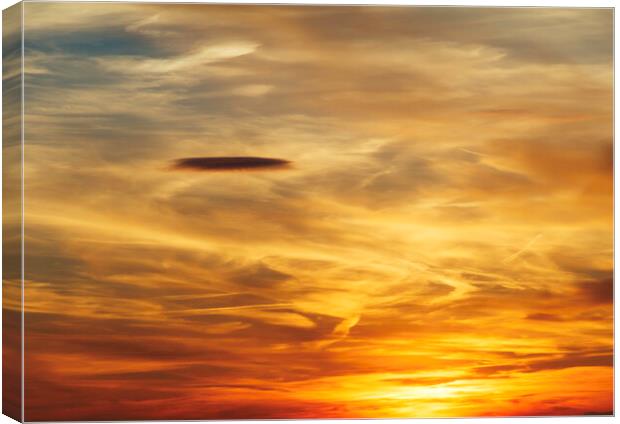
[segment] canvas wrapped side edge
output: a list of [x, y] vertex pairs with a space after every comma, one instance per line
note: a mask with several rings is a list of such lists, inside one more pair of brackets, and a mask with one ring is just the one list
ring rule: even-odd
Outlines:
[[2, 148], [2, 300], [2, 388], [3, 394], [2, 413], [18, 421], [23, 422], [23, 261], [23, 216], [22, 211], [23, 175], [22, 171], [23, 153], [22, 135], [23, 129], [22, 99], [23, 95], [23, 42], [22, 21], [23, 5], [21, 2], [3, 10], [3, 33], [2, 100], [3, 104], [2, 123], [3, 127]]

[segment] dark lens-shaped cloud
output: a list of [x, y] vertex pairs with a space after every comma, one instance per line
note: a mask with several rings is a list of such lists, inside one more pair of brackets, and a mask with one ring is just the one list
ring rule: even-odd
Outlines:
[[203, 157], [183, 158], [175, 160], [171, 169], [178, 170], [203, 171], [245, 171], [276, 170], [288, 168], [291, 162], [283, 159], [245, 156], [237, 157]]

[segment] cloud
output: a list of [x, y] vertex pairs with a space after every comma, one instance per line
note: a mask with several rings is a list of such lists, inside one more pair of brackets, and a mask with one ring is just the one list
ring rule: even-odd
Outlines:
[[253, 286], [271, 286], [288, 280], [292, 278], [292, 276], [270, 268], [262, 264], [256, 264], [256, 265], [236, 271], [231, 276], [233, 281], [239, 284]]
[[473, 372], [484, 375], [494, 375], [500, 373], [515, 372], [531, 373], [552, 370], [558, 370], [570, 368], [585, 367], [613, 367], [613, 355], [609, 354], [598, 354], [592, 355], [585, 353], [568, 353], [561, 356], [548, 359], [536, 360], [520, 364], [513, 363], [509, 364], [492, 365], [473, 368]]
[[589, 411], [584, 413], [583, 415], [601, 415], [608, 416], [606, 415], [612, 416], [614, 415], [614, 411], [613, 410], [609, 410], [607, 411]]
[[272, 170], [279, 170], [288, 168], [291, 162], [283, 159], [258, 157], [243, 156], [237, 157], [200, 157], [184, 158], [175, 160], [172, 169], [179, 170], [204, 171], [249, 171]]
[[594, 355], [568, 354], [560, 358], [546, 360], [536, 361], [528, 365], [525, 372], [532, 372], [561, 369], [575, 367], [613, 367], [613, 355], [609, 354]]
[[528, 315], [527, 314], [526, 319], [530, 320], [543, 321], [563, 321], [562, 317], [558, 316], [554, 314], [544, 313], [533, 313]]
[[613, 277], [610, 278], [604, 278], [599, 280], [583, 282], [578, 285], [579, 294], [583, 296], [584, 300], [596, 303], [613, 303], [613, 294], [614, 290], [613, 283]]
[[176, 56], [171, 58], [145, 58], [141, 56], [120, 57], [115, 60], [103, 62], [103, 64], [111, 64], [115, 67], [121, 67], [125, 72], [132, 73], [148, 73], [163, 74], [181, 72], [189, 70], [193, 70], [204, 65], [216, 62], [224, 61], [246, 55], [255, 51], [259, 47], [256, 43], [244, 41], [244, 42], [225, 43], [223, 44], [206, 46], [197, 51], [183, 55]]

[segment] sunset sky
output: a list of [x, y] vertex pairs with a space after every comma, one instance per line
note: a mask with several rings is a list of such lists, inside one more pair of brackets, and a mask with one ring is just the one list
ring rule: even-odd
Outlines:
[[25, 420], [424, 417], [611, 414], [612, 408], [612, 294], [613, 290], [612, 173], [612, 9], [244, 6], [25, 3], [25, 373]]

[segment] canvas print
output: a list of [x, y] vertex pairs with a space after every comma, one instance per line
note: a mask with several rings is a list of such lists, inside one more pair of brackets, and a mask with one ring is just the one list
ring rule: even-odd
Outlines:
[[3, 374], [4, 414], [26, 421], [306, 418], [404, 418], [613, 415], [613, 9], [598, 8], [517, 8], [24, 2], [4, 11]]

